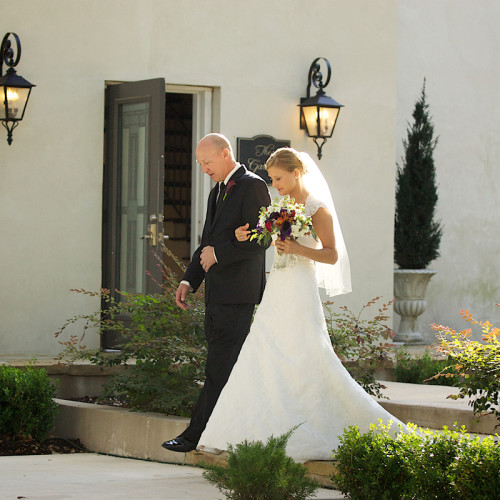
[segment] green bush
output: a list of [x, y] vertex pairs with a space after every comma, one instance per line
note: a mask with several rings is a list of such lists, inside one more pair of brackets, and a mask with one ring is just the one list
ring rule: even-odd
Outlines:
[[56, 390], [50, 381], [46, 371], [28, 365], [25, 370], [6, 365], [0, 365], [0, 436], [21, 437], [30, 437], [40, 440], [46, 439], [54, 426], [58, 408], [57, 404], [53, 400]]
[[267, 440], [266, 444], [260, 441], [244, 442], [234, 446], [228, 444], [228, 468], [220, 466], [206, 465], [207, 470], [202, 474], [206, 479], [217, 486], [220, 491], [229, 499], [236, 500], [304, 500], [313, 494], [319, 486], [317, 482], [307, 477], [307, 469], [286, 455], [286, 444], [296, 427], [276, 438], [272, 436]]
[[447, 396], [452, 399], [459, 399], [470, 398], [469, 404], [476, 415], [491, 414], [495, 415], [500, 425], [500, 328], [494, 326], [488, 321], [476, 321], [468, 310], [461, 311], [461, 317], [472, 325], [479, 325], [482, 331], [482, 342], [471, 340], [471, 329], [465, 329], [458, 332], [446, 326], [433, 324], [432, 328], [437, 332], [437, 337], [440, 342], [436, 347], [438, 351], [447, 355], [453, 362], [434, 377], [439, 380], [443, 378], [456, 377], [457, 381], [456, 386], [460, 388], [459, 394]]
[[361, 434], [357, 426], [348, 427], [340, 439], [340, 445], [333, 455], [338, 462], [337, 468], [332, 478], [338, 489], [354, 500], [375, 499], [439, 499], [462, 498], [492, 499], [497, 497], [500, 486], [499, 466], [500, 462], [500, 447], [491, 436], [481, 439], [477, 436], [468, 435], [463, 428], [459, 431], [446, 428], [441, 431], [422, 430], [410, 425], [407, 431], [393, 432], [390, 427], [379, 423], [378, 427], [373, 424], [368, 432]]
[[419, 384], [443, 385], [450, 386], [456, 386], [458, 382], [458, 377], [439, 378], [439, 379], [433, 377], [451, 364], [451, 360], [437, 359], [433, 358], [427, 349], [421, 357], [413, 357], [404, 349], [399, 349], [396, 354], [396, 363], [394, 371], [397, 382]]
[[[69, 319], [56, 334], [58, 338], [70, 326], [82, 323], [82, 333], [78, 336], [72, 335], [68, 340], [59, 342], [65, 347], [64, 356], [89, 359], [94, 364], [107, 366], [122, 365], [125, 369], [119, 374], [113, 375], [105, 385], [103, 397], [120, 400], [133, 409], [185, 416], [190, 414], [200, 392], [200, 383], [204, 378], [204, 370], [206, 358], [206, 343], [204, 335], [204, 309], [203, 288], [189, 298], [190, 308], [184, 312], [175, 304], [175, 291], [178, 285], [177, 276], [174, 271], [164, 265], [162, 259], [158, 259], [163, 270], [162, 294], [146, 295], [120, 292], [120, 300], [114, 300], [109, 291], [91, 292], [80, 290], [73, 291], [92, 296], [100, 296], [105, 308], [88, 315], [79, 315]], [[116, 333], [124, 340], [118, 353], [106, 353], [99, 350], [89, 351], [83, 344], [86, 334], [93, 328], [101, 333], [108, 332]], [[165, 253], [174, 260], [182, 270], [182, 265], [168, 249], [164, 248]], [[126, 322], [120, 318], [128, 317]]]
[[369, 308], [376, 304], [380, 297], [376, 297], [361, 308], [359, 314], [354, 314], [346, 306], [340, 307], [340, 313], [332, 309], [333, 302], [325, 302], [324, 307], [327, 328], [336, 354], [354, 379], [370, 394], [379, 397], [383, 397], [380, 390], [386, 387], [375, 380], [375, 372], [380, 362], [388, 358], [388, 352], [393, 348], [392, 339], [395, 334], [390, 327], [386, 324], [389, 319], [387, 311], [392, 302], [380, 305], [376, 314], [370, 319], [362, 319], [362, 314]]

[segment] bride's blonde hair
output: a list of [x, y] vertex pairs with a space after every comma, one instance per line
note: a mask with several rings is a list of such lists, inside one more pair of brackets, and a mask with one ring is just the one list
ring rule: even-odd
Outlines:
[[266, 169], [269, 169], [271, 167], [277, 167], [289, 172], [293, 172], [297, 168], [301, 174], [305, 174], [306, 170], [304, 165], [300, 157], [299, 152], [292, 148], [288, 147], [284, 147], [276, 150], [272, 154], [268, 159], [265, 165]]

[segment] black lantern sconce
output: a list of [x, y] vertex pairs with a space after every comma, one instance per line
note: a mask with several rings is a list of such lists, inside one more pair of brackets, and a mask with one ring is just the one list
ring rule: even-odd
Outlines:
[[[305, 129], [308, 136], [312, 137], [318, 149], [318, 159], [322, 158], [322, 147], [332, 135], [340, 109], [343, 105], [326, 95], [323, 89], [328, 85], [331, 77], [331, 67], [329, 61], [321, 57], [317, 57], [312, 63], [309, 70], [307, 90], [307, 97], [301, 98], [300, 107], [300, 128]], [[324, 84], [319, 62], [322, 59], [326, 64], [328, 73]], [[312, 83], [318, 90], [314, 97], [310, 97], [310, 89]], [[321, 144], [318, 140], [322, 140]]]
[[[0, 120], [7, 131], [7, 141], [9, 145], [12, 143], [12, 132], [23, 118], [31, 90], [35, 86], [16, 73], [15, 67], [19, 62], [21, 55], [21, 46], [19, 38], [17, 34], [8, 32], [4, 37], [1, 44], [0, 49]], [[11, 35], [16, 43], [16, 51], [11, 46]], [[3, 66], [4, 62], [8, 68], [4, 76], [3, 72]], [[14, 60], [14, 53], [16, 53], [16, 57]]]

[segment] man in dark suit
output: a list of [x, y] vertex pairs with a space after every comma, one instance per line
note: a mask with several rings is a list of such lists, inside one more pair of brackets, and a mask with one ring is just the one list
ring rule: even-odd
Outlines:
[[227, 381], [249, 330], [255, 305], [260, 302], [265, 284], [265, 248], [254, 242], [238, 242], [235, 237], [235, 229], [248, 223], [252, 227], [256, 227], [260, 207], [269, 205], [270, 198], [266, 183], [260, 178], [235, 161], [231, 146], [227, 138], [219, 134], [208, 134], [199, 143], [196, 150], [196, 158], [204, 173], [217, 183], [209, 195], [207, 213], [200, 246], [195, 252], [176, 293], [176, 301], [179, 308], [188, 309], [186, 301], [189, 290], [195, 292], [205, 278], [205, 333], [208, 344], [207, 362], [205, 371], [206, 379], [193, 413], [189, 427], [178, 437], [162, 444], [164, 448], [172, 451], [187, 452], [195, 449], [220, 394]]

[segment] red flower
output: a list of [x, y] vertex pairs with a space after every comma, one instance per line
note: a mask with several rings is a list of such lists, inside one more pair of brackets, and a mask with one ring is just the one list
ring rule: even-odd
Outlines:
[[226, 186], [224, 195], [223, 200], [224, 201], [236, 183], [233, 179], [230, 179], [227, 184]]
[[272, 228], [272, 222], [268, 220], [265, 224], [266, 230], [270, 232], [271, 232]]

